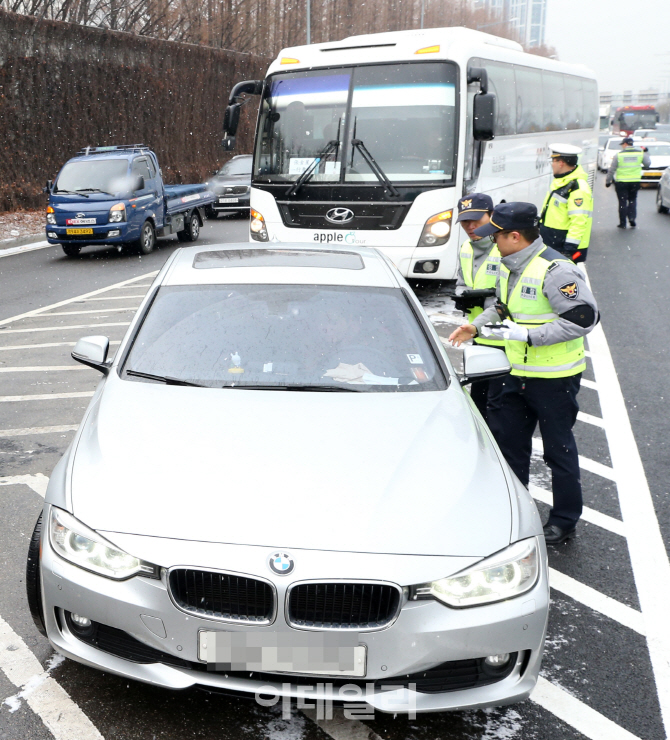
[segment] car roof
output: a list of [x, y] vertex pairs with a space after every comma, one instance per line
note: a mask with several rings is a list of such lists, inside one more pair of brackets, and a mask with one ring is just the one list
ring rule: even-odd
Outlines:
[[230, 284], [285, 284], [342, 285], [397, 288], [400, 283], [394, 270], [381, 253], [371, 248], [311, 245], [303, 243], [295, 244], [252, 244], [245, 242], [185, 248], [176, 251], [162, 282], [164, 286]]

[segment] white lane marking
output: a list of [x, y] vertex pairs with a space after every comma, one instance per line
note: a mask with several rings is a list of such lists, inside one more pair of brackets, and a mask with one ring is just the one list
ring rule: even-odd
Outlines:
[[633, 608], [622, 603], [550, 567], [549, 572], [549, 579], [551, 588], [555, 589], [590, 608], [645, 636], [644, 621], [642, 613]]
[[90, 368], [79, 365], [69, 365], [65, 366], [25, 366], [0, 368], [0, 373], [34, 372], [50, 372], [71, 371], [86, 370]]
[[6, 334], [27, 333], [49, 331], [57, 332], [60, 331], [76, 329], [85, 329], [115, 326], [128, 326], [130, 322], [116, 322], [114, 323], [105, 323], [78, 325], [72, 325], [52, 326], [24, 329], [9, 329], [0, 331], [0, 337]]
[[598, 380], [600, 403], [606, 427], [607, 439], [616, 479], [622, 517], [626, 528], [629, 553], [647, 634], [647, 641], [666, 733], [670, 733], [670, 632], [668, 628], [668, 615], [670, 611], [670, 567], [649, 487], [615, 368], [602, 326], [598, 325], [589, 336], [589, 346], [591, 350], [595, 376]]
[[[18, 351], [34, 349], [38, 349], [60, 347], [68, 346], [72, 347], [76, 345], [76, 341], [70, 341], [68, 342], [38, 343], [34, 344], [28, 344], [4, 346], [0, 346], [0, 351], [10, 351], [14, 350]], [[110, 341], [110, 345], [120, 344], [120, 340]], [[0, 336], [1, 338], [1, 331]]]
[[119, 307], [100, 309], [94, 309], [78, 311], [64, 312], [51, 312], [40, 315], [46, 317], [59, 316], [83, 315], [85, 314], [104, 314], [118, 312], [127, 312], [136, 311], [139, 304], [132, 307]]
[[13, 323], [20, 319], [31, 317], [59, 307], [65, 305], [78, 301], [102, 294], [108, 291], [124, 287], [131, 284], [135, 287], [146, 287], [137, 285], [138, 281], [150, 277], [154, 277], [158, 274], [158, 270], [117, 283], [85, 294], [83, 294], [56, 303], [5, 319], [0, 321], [0, 326]]
[[146, 294], [140, 295], [128, 295], [114, 296], [98, 297], [85, 299], [84, 298], [85, 302], [94, 301], [102, 301], [119, 300], [142, 299], [144, 298]]
[[640, 740], [639, 738], [584, 703], [561, 688], [540, 677], [537, 685], [530, 698], [536, 703], [591, 740]]
[[382, 740], [382, 738], [360, 721], [355, 719], [349, 719], [345, 717], [343, 708], [339, 707], [332, 707], [332, 719], [317, 719], [317, 715], [316, 708], [307, 708], [301, 709], [301, 712], [327, 734], [335, 740]]
[[0, 403], [7, 402], [7, 403], [16, 402], [33, 401], [56, 400], [74, 398], [81, 398], [92, 397], [95, 391], [84, 391], [82, 392], [76, 392], [45, 394], [24, 395], [14, 396], [0, 396]]
[[22, 690], [13, 703], [16, 707], [16, 700], [23, 698], [57, 740], [104, 740], [102, 735], [67, 693], [49, 674], [57, 662], [52, 660], [52, 666], [45, 671], [37, 659], [17, 633], [0, 616], [0, 668], [14, 685]]
[[[612, 468], [585, 457], [579, 455], [579, 464], [581, 468], [605, 478], [616, 482], [615, 472]], [[533, 450], [539, 453], [543, 453], [543, 445], [541, 440], [534, 437], [532, 441]]]
[[596, 382], [583, 378], [582, 378], [580, 382], [582, 386], [586, 387], [591, 389], [598, 390], [598, 386], [597, 386]]
[[[32, 475], [20, 475], [0, 477], [0, 486], [13, 485], [27, 485], [44, 499], [48, 484], [49, 478], [42, 474], [36, 474]], [[0, 437], [2, 433], [0, 432]]]
[[22, 245], [0, 250], [0, 258], [16, 254], [47, 248], [53, 246], [59, 246], [50, 244], [46, 241], [41, 241], [28, 244]]
[[599, 427], [604, 429], [604, 422], [602, 418], [598, 417], [579, 411], [577, 416], [577, 420]]
[[21, 428], [0, 430], [0, 438], [13, 438], [19, 436], [27, 436], [41, 434], [60, 433], [65, 432], [76, 431], [78, 427], [77, 425], [59, 425], [57, 426], [40, 427], [30, 428]]
[[[581, 519], [620, 536], [625, 537], [625, 527], [622, 521], [585, 506], [583, 509]], [[553, 502], [552, 493], [531, 483], [529, 489], [532, 496], [537, 500], [550, 506]]]

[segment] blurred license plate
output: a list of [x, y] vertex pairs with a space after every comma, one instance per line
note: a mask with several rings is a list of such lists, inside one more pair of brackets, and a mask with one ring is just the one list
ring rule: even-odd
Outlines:
[[659, 171], [648, 171], [644, 173], [643, 172], [643, 176], [650, 177], [661, 177], [663, 172]]
[[239, 202], [239, 198], [219, 198], [218, 202], [221, 203], [237, 203]]
[[206, 661], [210, 670], [235, 670], [352, 676], [362, 677], [366, 675], [366, 646], [358, 644], [358, 635], [354, 633], [343, 634], [331, 633], [260, 633], [199, 631], [198, 656], [201, 661]]
[[67, 235], [93, 235], [93, 229], [89, 228], [69, 228], [65, 230]]

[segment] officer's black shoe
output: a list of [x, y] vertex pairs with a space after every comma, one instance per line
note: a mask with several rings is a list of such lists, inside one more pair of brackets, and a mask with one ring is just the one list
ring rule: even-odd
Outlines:
[[576, 527], [569, 529], [564, 529], [556, 525], [546, 524], [543, 529], [546, 545], [559, 545], [571, 538], [576, 534]]
[[636, 228], [636, 222], [634, 221], [630, 221], [630, 228]]
[[627, 228], [625, 224], [618, 224], [616, 228], [625, 229]]

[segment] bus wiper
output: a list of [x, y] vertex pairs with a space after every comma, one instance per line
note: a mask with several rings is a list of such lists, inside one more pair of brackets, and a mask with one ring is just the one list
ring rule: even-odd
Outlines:
[[102, 193], [110, 195], [114, 196], [113, 195], [115, 194], [96, 188], [87, 188], [83, 189], [80, 189], [75, 192], [80, 193]]
[[400, 195], [399, 191], [395, 188], [387, 176], [367, 149], [363, 141], [355, 138], [352, 141], [352, 146], [356, 148], [367, 163], [370, 168], [389, 194], [394, 197], [399, 197]]
[[317, 156], [310, 166], [305, 170], [303, 172], [286, 193], [287, 197], [291, 197], [297, 194], [299, 190], [313, 175], [322, 160], [339, 147], [339, 141], [331, 140]]
[[133, 370], [125, 370], [127, 375], [163, 382], [167, 385], [189, 386], [200, 387], [212, 387], [191, 381], [167, 376], [163, 376], [151, 374]]

